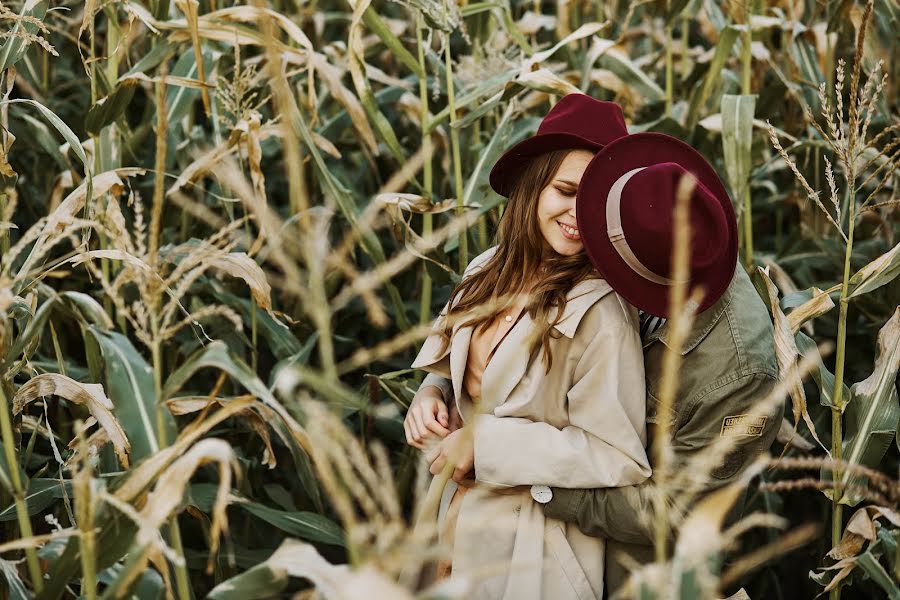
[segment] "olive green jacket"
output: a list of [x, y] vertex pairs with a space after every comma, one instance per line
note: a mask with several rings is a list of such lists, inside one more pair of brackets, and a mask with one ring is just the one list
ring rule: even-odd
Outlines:
[[[732, 482], [752, 460], [771, 446], [783, 418], [784, 404], [767, 412], [758, 410], [755, 406], [768, 396], [776, 384], [778, 374], [774, 352], [773, 328], [769, 314], [745, 271], [739, 266], [731, 284], [721, 299], [697, 317], [682, 351], [682, 361], [671, 423], [675, 469], [684, 464], [720, 436], [734, 436], [737, 444], [712, 471], [703, 494]], [[653, 562], [652, 498], [648, 490], [652, 479], [642, 485], [614, 488], [582, 489], [553, 489], [553, 498], [545, 507], [545, 514], [553, 518], [576, 523], [585, 534], [607, 537], [606, 570], [606, 592], [611, 595], [623, 585], [629, 573], [617, 558], [624, 553], [639, 564]], [[647, 390], [647, 423], [659, 424], [662, 418], [657, 409], [668, 330], [665, 325], [643, 342]]]

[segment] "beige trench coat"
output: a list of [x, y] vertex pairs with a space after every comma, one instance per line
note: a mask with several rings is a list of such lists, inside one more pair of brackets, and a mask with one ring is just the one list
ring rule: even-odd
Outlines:
[[[482, 404], [477, 412], [461, 385], [473, 327], [454, 324], [450, 347], [440, 353], [441, 337], [433, 332], [426, 340], [412, 365], [451, 380], [456, 403], [465, 424], [473, 424], [476, 485], [463, 496], [456, 527], [452, 559], [453, 577], [462, 576], [475, 581], [472, 598], [524, 600], [603, 597], [604, 540], [582, 534], [574, 525], [544, 517], [543, 511], [529, 493], [532, 483], [571, 489], [636, 485], [651, 475], [645, 448], [645, 380], [636, 309], [624, 301], [601, 278], [580, 282], [568, 294], [563, 316], [551, 334], [552, 368], [546, 374], [540, 347], [529, 357], [526, 339], [536, 326], [526, 312], [498, 346], [482, 377]], [[495, 246], [471, 261], [464, 277], [488, 260], [495, 250]], [[455, 484], [451, 483], [443, 498], [441, 519]], [[442, 326], [448, 305], [435, 322], [435, 332]]]

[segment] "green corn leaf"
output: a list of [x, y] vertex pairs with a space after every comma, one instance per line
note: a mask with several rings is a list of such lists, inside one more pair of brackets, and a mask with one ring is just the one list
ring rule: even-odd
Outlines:
[[25, 586], [18, 573], [18, 570], [14, 562], [0, 558], [0, 573], [4, 577], [9, 600], [29, 600], [33, 597], [31, 593]]
[[91, 135], [98, 135], [103, 128], [116, 120], [123, 114], [134, 95], [138, 83], [137, 79], [127, 79], [116, 86], [115, 90], [109, 95], [90, 108], [85, 118], [85, 128]]
[[[115, 406], [115, 410], [131, 444], [131, 458], [135, 462], [159, 450], [156, 427], [156, 396], [152, 368], [132, 344], [128, 338], [117, 332], [104, 331], [94, 326], [89, 326], [85, 329], [99, 345], [106, 373], [106, 381], [105, 390]], [[174, 439], [175, 431], [174, 420], [166, 410], [166, 439], [170, 441]]]
[[295, 511], [291, 512], [275, 509], [256, 502], [244, 502], [237, 505], [248, 512], [289, 534], [306, 540], [340, 546], [344, 545], [343, 535], [340, 527], [329, 519], [317, 513], [305, 511]]
[[889, 251], [865, 266], [852, 276], [848, 283], [848, 297], [853, 298], [869, 292], [887, 284], [900, 275], [900, 242]]
[[[819, 397], [821, 405], [829, 408], [833, 406], [833, 400], [835, 377], [828, 369], [825, 365], [819, 352], [816, 342], [811, 338], [802, 332], [798, 332], [795, 337], [796, 342], [799, 353], [804, 356], [811, 356], [815, 358], [817, 363], [817, 368], [812, 371], [811, 375], [818, 386], [819, 390]], [[849, 399], [851, 395], [849, 387], [845, 384], [843, 384], [842, 398]], [[844, 409], [848, 405], [844, 402]]]
[[66, 123], [61, 120], [58, 116], [49, 109], [40, 103], [33, 100], [32, 99], [12, 99], [3, 101], [3, 103], [14, 104], [24, 104], [36, 108], [41, 115], [56, 129], [69, 145], [70, 148], [81, 161], [89, 178], [91, 177], [92, 169], [85, 152], [82, 147], [79, 139]]
[[150, 51], [143, 55], [139, 61], [135, 63], [133, 67], [118, 78], [120, 82], [130, 77], [139, 73], [148, 73], [166, 59], [173, 51], [172, 45], [164, 38], [156, 40], [156, 45], [151, 48]]
[[389, 48], [394, 56], [419, 78], [424, 78], [426, 75], [422, 70], [416, 58], [405, 48], [400, 40], [387, 26], [374, 9], [370, 6], [363, 14], [362, 19], [366, 26], [381, 39], [384, 44]]
[[867, 551], [857, 558], [857, 565], [861, 568], [868, 574], [872, 581], [882, 588], [890, 600], [900, 600], [900, 589], [897, 584], [887, 572], [871, 551]]
[[[15, 34], [19, 33], [34, 34], [38, 31], [38, 24], [21, 21], [17, 21], [13, 27], [0, 50], [0, 72], [4, 71], [13, 66], [24, 56], [28, 47], [28, 42]], [[43, 20], [50, 4], [48, 0], [26, 0], [19, 15], [32, 17], [38, 20]]]
[[206, 598], [210, 600], [258, 600], [281, 597], [281, 593], [289, 583], [289, 576], [284, 570], [273, 566], [267, 562], [263, 562], [244, 572], [221, 583], [210, 591]]
[[[200, 96], [200, 89], [183, 86], [169, 86], [166, 98], [167, 121], [171, 127], [182, 120], [187, 114], [193, 104]], [[170, 75], [192, 79], [199, 79], [193, 49], [189, 48], [181, 55]], [[212, 73], [216, 66], [220, 54], [205, 47], [203, 54], [205, 81], [209, 81]]]
[[727, 94], [722, 96], [721, 103], [722, 127], [722, 140], [726, 169], [732, 193], [732, 201], [738, 206], [742, 206], [741, 200], [750, 175], [753, 126], [756, 95], [733, 95]]
[[[37, 478], [30, 481], [24, 498], [29, 515], [34, 515], [41, 512], [51, 505], [54, 501], [66, 495], [72, 497], [71, 482], [67, 480], [63, 481], [47, 478]], [[15, 505], [12, 504], [0, 512], [0, 522], [16, 520]]]
[[686, 130], [692, 131], [696, 125], [705, 109], [706, 103], [716, 83], [721, 80], [721, 73], [726, 61], [731, 54], [734, 43], [740, 32], [730, 25], [719, 31], [719, 38], [713, 58], [709, 64], [709, 67], [700, 87], [696, 88], [691, 97], [685, 123]]
[[[845, 414], [845, 436], [843, 444], [843, 457], [848, 462], [873, 467], [877, 465], [893, 440], [900, 418], [900, 401], [896, 387], [896, 381], [900, 364], [900, 306], [878, 334], [878, 352], [873, 372], [867, 379], [852, 386], [850, 402]], [[842, 499], [842, 503], [854, 505], [860, 500], [848, 494]], [[852, 475], [846, 471], [842, 476], [842, 482], [847, 483]]]

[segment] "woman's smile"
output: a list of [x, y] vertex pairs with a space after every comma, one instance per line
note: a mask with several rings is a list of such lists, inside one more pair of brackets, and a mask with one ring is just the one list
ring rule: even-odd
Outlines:
[[558, 224], [564, 236], [568, 239], [575, 241], [580, 241], [580, 235], [578, 230], [576, 226], [567, 225], [557, 220], [557, 224]]

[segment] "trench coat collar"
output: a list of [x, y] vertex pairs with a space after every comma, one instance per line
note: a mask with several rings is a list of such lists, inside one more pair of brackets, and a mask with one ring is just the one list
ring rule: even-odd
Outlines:
[[[716, 303], [695, 317], [692, 327], [685, 342], [680, 350], [680, 354], [683, 356], [692, 351], [709, 333], [718, 322], [732, 301], [735, 292], [733, 279], [725, 293]], [[643, 348], [647, 348], [658, 340], [668, 347], [672, 348], [670, 340], [671, 332], [668, 320], [643, 342]]]
[[[482, 376], [482, 396], [486, 400], [484, 409], [490, 410], [504, 399], [519, 381], [529, 363], [530, 336], [535, 334], [532, 317], [524, 311], [519, 320], [497, 347]], [[425, 369], [445, 377], [451, 380], [457, 402], [462, 395], [462, 381], [467, 361], [470, 342], [474, 327], [470, 325], [462, 326], [459, 321], [454, 327], [451, 342], [442, 353], [437, 354], [441, 341], [438, 333], [432, 333], [426, 340], [412, 367]], [[566, 304], [561, 317], [554, 327], [563, 336], [573, 339], [578, 326], [589, 307], [613, 290], [605, 280], [598, 278], [581, 281], [566, 294]], [[550, 320], [554, 320], [557, 312], [551, 310]]]

